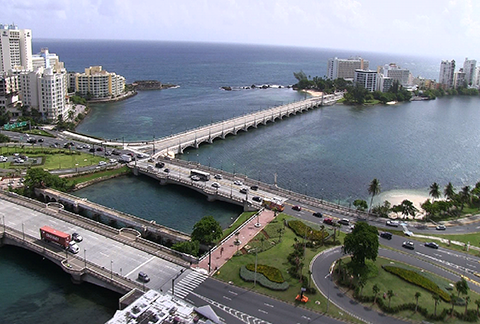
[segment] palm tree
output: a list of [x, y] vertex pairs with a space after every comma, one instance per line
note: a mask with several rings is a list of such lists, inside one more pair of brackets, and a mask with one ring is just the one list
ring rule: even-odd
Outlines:
[[446, 186], [444, 190], [444, 196], [448, 198], [450, 200], [452, 200], [455, 195], [455, 191], [453, 186], [451, 182], [449, 182]]
[[402, 215], [405, 215], [403, 216], [408, 217], [409, 215], [414, 216], [417, 210], [417, 209], [410, 200], [403, 200], [400, 206], [401, 207]]
[[374, 178], [371, 182], [368, 188], [368, 192], [371, 196], [371, 200], [369, 209], [369, 213], [372, 207], [373, 201], [374, 196], [380, 193], [381, 190], [379, 181], [377, 180], [379, 179]]
[[462, 279], [460, 280], [455, 283], [455, 287], [457, 291], [459, 298], [460, 293], [463, 295], [467, 295], [468, 293], [469, 287], [467, 282], [464, 278], [460, 278]]
[[462, 202], [461, 209], [462, 211], [464, 207], [464, 203], [471, 201], [470, 200], [471, 195], [470, 194], [470, 186], [465, 186], [464, 188], [463, 186], [461, 193], [460, 192]]
[[440, 191], [438, 183], [434, 182], [430, 187], [429, 195], [432, 196], [433, 200], [432, 200], [433, 202], [435, 198], [439, 198], [440, 196]]
[[415, 295], [416, 303], [415, 312], [417, 312], [418, 306], [418, 300], [421, 295], [421, 294], [420, 292], [416, 292]]
[[363, 289], [366, 284], [366, 278], [364, 276], [360, 276], [358, 277], [358, 281], [357, 283], [360, 288], [360, 296], [362, 295]]
[[[374, 305], [376, 302], [377, 296], [380, 290], [377, 284], [374, 284], [372, 288], [372, 290], [374, 294]], [[478, 300], [479, 302], [480, 304], [480, 300]], [[477, 311], [478, 313], [478, 309], [477, 307]]]
[[467, 296], [465, 299], [465, 316], [467, 313], [467, 308], [470, 301], [470, 296]]
[[450, 296], [450, 301], [452, 305], [451, 313], [451, 317], [453, 317], [453, 313], [455, 304], [456, 302], [457, 296], [453, 295], [455, 294], [453, 292]]
[[390, 309], [390, 305], [391, 299], [394, 295], [394, 294], [393, 290], [388, 290], [387, 292], [387, 296], [389, 301], [389, 305], [388, 305]]
[[480, 303], [480, 299], [476, 299], [478, 300], [475, 300], [475, 303], [477, 307], [477, 317], [479, 315]]
[[437, 305], [440, 303], [440, 296], [437, 294], [433, 294], [432, 297], [434, 300], [435, 305], [434, 312], [434, 316], [436, 316]]

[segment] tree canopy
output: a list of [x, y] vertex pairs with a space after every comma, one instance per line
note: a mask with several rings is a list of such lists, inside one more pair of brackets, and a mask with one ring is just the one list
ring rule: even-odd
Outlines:
[[191, 235], [191, 241], [198, 241], [204, 244], [209, 244], [220, 238], [222, 235], [222, 229], [219, 223], [211, 216], [205, 216], [199, 221], [194, 225], [192, 234]]
[[344, 241], [343, 249], [346, 254], [351, 254], [352, 262], [354, 266], [360, 268], [365, 266], [365, 260], [368, 259], [375, 261], [378, 254], [379, 243], [378, 238], [378, 231], [375, 226], [372, 226], [365, 222], [357, 222], [351, 233], [347, 234]]
[[31, 196], [33, 196], [35, 188], [43, 188], [47, 187], [62, 191], [66, 191], [70, 189], [67, 183], [67, 180], [56, 175], [51, 174], [47, 171], [40, 168], [32, 168], [27, 171], [24, 182], [26, 191]]

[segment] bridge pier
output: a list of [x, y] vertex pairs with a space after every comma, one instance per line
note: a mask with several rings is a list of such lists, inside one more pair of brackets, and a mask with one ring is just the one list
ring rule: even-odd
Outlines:
[[140, 175], [139, 174], [138, 168], [136, 165], [133, 169], [133, 174], [136, 176]]

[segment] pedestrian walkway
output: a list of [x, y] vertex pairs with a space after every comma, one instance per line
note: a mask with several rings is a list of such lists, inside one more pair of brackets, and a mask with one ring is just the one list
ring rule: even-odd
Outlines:
[[[199, 262], [198, 267], [207, 271], [210, 275], [214, 273], [224, 265], [236, 252], [240, 250], [259, 233], [264, 229], [266, 225], [272, 221], [275, 217], [275, 215], [273, 211], [265, 209], [259, 212], [258, 216], [253, 216], [245, 223], [234, 232], [216, 246], [205, 256]], [[209, 265], [209, 261], [211, 260], [210, 268]], [[236, 242], [238, 237], [238, 244]], [[240, 233], [237, 236], [236, 233]]]
[[[196, 271], [189, 271], [189, 273], [178, 282], [174, 284], [176, 285], [174, 289], [175, 296], [179, 297], [183, 299], [203, 282], [207, 277], [205, 274], [200, 273]], [[172, 294], [172, 288], [170, 288], [168, 293]]]

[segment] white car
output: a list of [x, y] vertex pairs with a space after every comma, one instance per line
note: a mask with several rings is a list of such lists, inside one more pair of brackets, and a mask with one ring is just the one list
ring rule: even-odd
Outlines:
[[398, 227], [400, 225], [399, 221], [397, 221], [387, 220], [386, 223], [387, 226]]
[[118, 162], [117, 160], [112, 158], [113, 159], [109, 159], [109, 163], [114, 164]]
[[240, 180], [236, 180], [232, 183], [239, 186], [240, 186], [244, 185], [243, 184]]
[[0, 156], [0, 162], [7, 162], [8, 160], [8, 158], [3, 156]]
[[221, 180], [223, 178], [221, 174], [215, 174], [214, 178], [218, 180]]
[[68, 248], [67, 248], [69, 252], [74, 253], [72, 254], [76, 254], [78, 253], [80, 249], [78, 245], [74, 242], [76, 241], [70, 241]]
[[107, 162], [105, 161], [101, 161], [97, 164], [100, 166], [106, 166], [107, 164]]
[[23, 163], [26, 161], [20, 158], [15, 158], [14, 161], [16, 163]]

